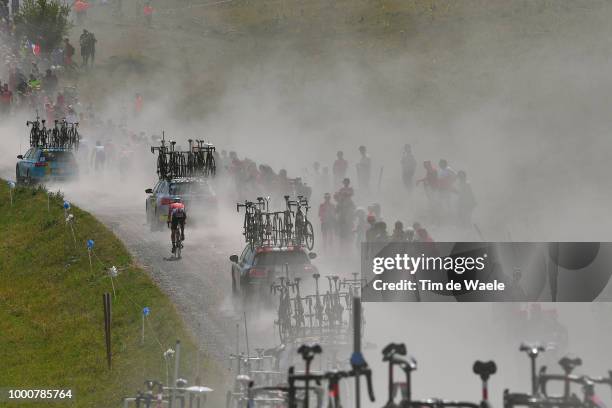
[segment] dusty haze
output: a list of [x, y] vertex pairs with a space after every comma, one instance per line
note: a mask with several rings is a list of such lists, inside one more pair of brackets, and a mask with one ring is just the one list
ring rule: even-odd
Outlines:
[[[305, 178], [314, 161], [331, 168], [337, 150], [344, 151], [354, 178], [359, 145], [366, 144], [373, 161], [373, 180], [383, 166], [380, 194], [360, 203], [381, 202], [387, 224], [399, 219], [406, 224], [426, 219], [426, 201], [420, 188], [410, 198], [401, 185], [399, 161], [403, 144], [410, 143], [418, 161], [446, 158], [455, 170], [466, 170], [479, 204], [473, 216], [487, 240], [544, 241], [609, 241], [612, 222], [608, 209], [612, 198], [608, 161], [612, 143], [609, 136], [611, 83], [612, 5], [606, 1], [539, 1], [531, 2], [439, 2], [437, 12], [406, 12], [395, 2], [373, 1], [339, 2], [333, 11], [323, 8], [319, 16], [309, 8], [301, 19], [296, 2], [283, 2], [288, 18], [260, 32], [256, 23], [240, 28], [230, 6], [198, 12], [199, 24], [191, 26], [185, 11], [156, 19], [157, 32], [126, 24], [113, 25], [104, 11], [93, 10], [88, 26], [99, 37], [99, 67], [79, 81], [83, 105], [93, 102], [98, 116], [119, 121], [123, 111], [130, 109], [135, 91], [145, 95], [145, 111], [139, 119], [128, 118], [128, 128], [166, 135], [185, 145], [188, 138], [206, 138], [223, 149]], [[502, 387], [528, 391], [528, 360], [517, 352], [519, 336], [509, 339], [499, 327], [491, 304], [366, 304], [366, 340], [377, 345], [365, 355], [373, 366], [380, 368], [380, 350], [388, 341], [405, 342], [421, 365], [414, 381], [416, 397], [479, 398], [479, 383], [470, 370], [474, 359], [496, 359], [500, 371], [492, 380], [491, 401], [501, 406]], [[134, 172], [122, 180], [113, 172], [94, 178], [85, 176], [80, 184], [62, 187], [75, 202], [102, 215], [121, 210], [123, 206], [144, 211], [144, 190], [156, 182], [153, 154], [135, 154]], [[569, 350], [583, 358], [587, 372], [602, 375], [612, 367], [610, 312], [595, 313], [591, 304], [553, 304], [569, 334]], [[213, 233], [227, 236], [219, 254], [220, 271], [192, 270], [192, 274], [214, 276], [215, 284], [229, 293], [228, 255], [241, 251], [240, 221], [229, 196], [223, 204], [229, 206]], [[15, 153], [26, 143], [23, 116], [0, 128], [8, 142], [0, 153], [2, 174], [14, 175]], [[431, 226], [435, 240], [478, 240], [475, 232]], [[332, 273], [342, 260], [340, 255], [319, 258], [322, 274]], [[379, 369], [376, 380], [379, 401], [384, 400], [386, 375]], [[207, 231], [201, 231], [202, 242], [193, 248], [207, 248]], [[259, 341], [273, 343], [262, 326]], [[214, 187], [224, 195], [229, 189], [221, 181]], [[154, 235], [157, 242], [168, 242], [167, 233]], [[249, 7], [247, 2], [237, 2], [237, 11]], [[323, 191], [315, 191], [315, 205]], [[417, 178], [425, 173], [419, 165]]]

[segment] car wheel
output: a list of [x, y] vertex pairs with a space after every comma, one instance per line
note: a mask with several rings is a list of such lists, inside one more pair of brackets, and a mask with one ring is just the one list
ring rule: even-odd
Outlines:
[[26, 171], [26, 175], [24, 180], [24, 184], [31, 185], [32, 185], [32, 178], [31, 180], [29, 169]]
[[16, 169], [16, 180], [17, 184], [19, 184], [23, 183], [23, 180], [21, 176], [20, 175], [19, 167], [17, 164]]

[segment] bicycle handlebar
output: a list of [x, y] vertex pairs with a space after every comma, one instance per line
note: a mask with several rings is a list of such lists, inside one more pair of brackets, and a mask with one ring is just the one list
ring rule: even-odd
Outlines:
[[530, 357], [539, 355], [539, 353], [546, 351], [546, 347], [539, 343], [522, 343], [519, 348], [519, 351], [522, 351], [527, 353]]

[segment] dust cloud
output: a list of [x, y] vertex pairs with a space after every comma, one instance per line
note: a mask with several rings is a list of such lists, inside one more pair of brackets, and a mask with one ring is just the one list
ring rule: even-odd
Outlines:
[[[122, 175], [113, 167], [101, 174], [92, 172], [84, 163], [80, 182], [60, 187], [76, 202], [102, 216], [126, 211], [144, 222], [145, 189], [156, 183], [155, 158], [149, 151], [153, 135], [176, 140], [184, 147], [188, 138], [205, 139], [225, 150], [304, 178], [314, 187], [312, 205], [316, 208], [324, 192], [313, 182], [312, 163], [331, 167], [337, 150], [344, 150], [352, 180], [359, 146], [366, 145], [373, 162], [373, 191], [361, 197], [361, 207], [379, 201], [388, 225], [399, 218], [407, 225], [425, 220], [436, 240], [480, 240], [475, 231], [437, 225], [428, 218], [427, 201], [420, 188], [409, 194], [402, 186], [400, 161], [403, 144], [410, 143], [419, 164], [416, 178], [423, 177], [422, 161], [445, 158], [455, 170], [465, 170], [479, 202], [473, 217], [488, 241], [607, 241], [612, 223], [608, 208], [612, 198], [608, 171], [610, 114], [612, 88], [610, 50], [612, 8], [608, 2], [511, 2], [506, 6], [487, 6], [482, 14], [474, 13], [476, 2], [463, 1], [457, 7], [458, 18], [447, 15], [425, 23], [413, 16], [401, 27], [392, 21], [387, 31], [367, 28], [333, 32], [304, 28], [300, 31], [218, 34], [214, 29], [231, 23], [218, 16], [204, 37], [178, 28], [172, 40], [166, 38], [178, 16], [160, 22], [160, 31], [115, 30], [101, 17], [92, 21], [92, 28], [105, 43], [140, 51], [135, 55], [104, 50], [101, 65], [79, 84], [83, 108], [92, 102], [96, 116], [145, 134], [145, 142], [131, 145], [130, 170]], [[479, 381], [470, 371], [475, 359], [495, 359], [500, 371], [491, 381], [493, 402], [502, 401], [502, 386], [527, 391], [528, 360], [518, 352], [518, 343], [531, 333], [510, 333], [520, 305], [462, 304], [366, 304], [366, 341], [377, 345], [365, 353], [369, 363], [381, 371], [379, 350], [389, 341], [405, 342], [420, 364], [415, 377], [416, 397], [436, 396], [474, 400], [479, 392]], [[567, 350], [584, 358], [586, 371], [605, 374], [612, 328], [602, 320], [611, 315], [589, 304], [543, 305], [544, 309], [556, 311], [559, 324], [568, 330]], [[208, 250], [211, 235], [222, 236], [219, 270], [190, 270], [191, 275], [208, 276], [226, 297], [229, 293], [229, 255], [242, 251], [241, 217], [233, 211], [238, 193], [224, 170], [213, 183], [222, 209], [215, 227], [199, 227], [192, 233], [200, 239], [190, 250], [194, 253]], [[24, 146], [24, 117], [2, 124], [1, 134], [9, 136], [0, 155], [3, 175], [13, 171], [14, 153]], [[357, 265], [340, 254], [322, 254], [316, 262], [322, 274], [355, 272]], [[270, 343], [271, 314], [252, 321], [254, 342]], [[90, 148], [96, 140], [126, 145], [120, 133], [88, 132], [82, 130]], [[144, 95], [145, 108], [138, 118], [130, 115], [136, 92]], [[376, 2], [357, 2], [350, 17], [367, 14]], [[166, 232], [150, 235], [160, 248], [169, 246]], [[375, 379], [381, 400], [385, 387], [382, 374]], [[232, 309], [225, 301], [217, 307]]]

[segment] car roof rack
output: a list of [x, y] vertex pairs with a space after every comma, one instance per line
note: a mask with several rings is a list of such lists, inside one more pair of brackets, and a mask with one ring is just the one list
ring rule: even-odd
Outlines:
[[60, 121], [55, 119], [53, 128], [46, 128], [46, 119], [42, 119], [37, 115], [35, 120], [26, 122], [26, 127], [31, 127], [30, 132], [30, 147], [44, 149], [54, 151], [59, 151], [78, 150], [81, 137], [78, 131], [79, 122], [71, 123], [67, 122], [65, 118]]
[[189, 139], [189, 149], [185, 151], [176, 150], [176, 141], [172, 140], [165, 141], [165, 132], [162, 132], [162, 138], [159, 146], [151, 146], [151, 153], [155, 154], [157, 151], [157, 173], [160, 179], [171, 181], [182, 179], [190, 179], [205, 178], [215, 176], [216, 172], [215, 154], [216, 150], [214, 145], [203, 140], [197, 140]]

